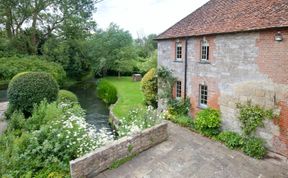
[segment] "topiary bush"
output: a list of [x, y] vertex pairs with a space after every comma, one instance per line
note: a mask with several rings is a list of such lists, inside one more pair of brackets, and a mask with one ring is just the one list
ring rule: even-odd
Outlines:
[[243, 138], [238, 133], [230, 131], [224, 131], [220, 133], [217, 137], [217, 139], [221, 141], [229, 148], [233, 149], [240, 148], [243, 144]]
[[73, 92], [65, 90], [61, 90], [58, 92], [58, 96], [57, 101], [58, 103], [63, 102], [78, 102], [78, 98], [77, 97]]
[[117, 89], [111, 84], [107, 81], [105, 80], [100, 80], [97, 85], [97, 96], [101, 99], [107, 104], [112, 104], [116, 103], [117, 99], [118, 99], [117, 96]]
[[9, 84], [8, 89], [8, 98], [10, 107], [12, 107], [12, 110], [19, 110], [25, 113], [25, 115], [31, 113], [34, 105], [39, 104], [42, 100], [46, 99], [48, 102], [52, 102], [56, 100], [58, 95], [59, 88], [57, 83], [55, 79], [50, 74], [41, 72], [27, 72], [18, 74], [14, 77]]
[[0, 81], [8, 81], [12, 79], [13, 77], [19, 73], [24, 72], [45, 72], [49, 73], [56, 79], [60, 86], [61, 85], [62, 85], [66, 77], [66, 73], [61, 65], [58, 64], [53, 62], [49, 62], [45, 60], [38, 57], [31, 56], [19, 57], [13, 56], [15, 57], [8, 57], [0, 58]]
[[220, 132], [221, 123], [220, 112], [217, 110], [209, 108], [207, 108], [197, 113], [195, 121], [195, 129], [197, 130], [204, 135], [210, 137], [218, 135]]
[[154, 107], [155, 109], [157, 106], [157, 84], [156, 69], [154, 68], [152, 68], [145, 74], [141, 82], [141, 84], [142, 90], [144, 94], [145, 102], [148, 105], [150, 105]]
[[262, 139], [254, 137], [250, 137], [252, 138], [245, 138], [244, 144], [242, 148], [243, 152], [249, 156], [254, 157], [252, 158], [263, 159], [267, 152], [267, 150], [264, 145], [264, 141]]

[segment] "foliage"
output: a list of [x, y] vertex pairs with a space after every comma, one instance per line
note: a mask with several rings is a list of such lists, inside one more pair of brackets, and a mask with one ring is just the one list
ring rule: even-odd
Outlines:
[[197, 113], [195, 121], [195, 128], [201, 133], [206, 136], [210, 136], [209, 137], [217, 135], [220, 131], [221, 123], [220, 112], [217, 110], [209, 108], [202, 110], [201, 111]]
[[58, 103], [65, 102], [77, 103], [78, 102], [78, 98], [77, 97], [73, 92], [65, 90], [61, 90], [58, 92], [58, 96], [57, 101]]
[[151, 55], [146, 58], [139, 58], [136, 64], [136, 66], [141, 74], [145, 74], [147, 72], [152, 68], [157, 68], [157, 50], [155, 50]]
[[267, 150], [264, 146], [264, 141], [262, 139], [253, 137], [251, 138], [245, 138], [244, 144], [242, 148], [243, 152], [249, 156], [254, 157], [252, 158], [263, 159], [267, 152]]
[[220, 133], [217, 137], [217, 139], [223, 142], [224, 142], [225, 145], [229, 148], [233, 149], [240, 148], [243, 144], [243, 138], [238, 133], [229, 131], [224, 131]]
[[154, 110], [152, 106], [148, 106], [147, 108], [138, 108], [130, 110], [127, 116], [127, 117], [120, 118], [120, 121], [121, 123], [118, 129], [117, 133], [118, 133], [120, 137], [128, 135], [132, 135], [141, 131], [147, 128], [149, 128], [161, 122], [164, 118], [165, 117], [161, 114], [158, 114], [157, 110]]
[[241, 104], [239, 103], [238, 102], [237, 107], [239, 110], [239, 114], [238, 119], [239, 119], [241, 123], [241, 127], [244, 135], [249, 136], [254, 133], [258, 127], [264, 127], [263, 120], [267, 118], [268, 119], [272, 119], [276, 117], [273, 113], [273, 110], [266, 110], [263, 108], [257, 105], [252, 105], [251, 101], [249, 101], [245, 104]]
[[66, 79], [66, 74], [62, 67], [59, 65], [55, 63], [46, 61], [35, 56], [19, 57], [13, 56], [15, 57], [4, 58], [0, 58], [0, 80], [10, 80], [17, 74], [23, 72], [30, 72], [28, 71], [35, 72], [46, 72], [51, 74], [56, 79], [59, 84], [59, 85], [63, 84], [65, 77]]
[[86, 123], [84, 117], [85, 115], [83, 110], [78, 104], [63, 103], [57, 104], [56, 102], [49, 104], [45, 101], [35, 108], [31, 116], [26, 120], [21, 112], [16, 112], [13, 114], [9, 123], [8, 129], [5, 134], [0, 136], [0, 174], [12, 177], [24, 177], [30, 175], [30, 177], [47, 177], [55, 175], [60, 175], [69, 176], [69, 161], [78, 157], [112, 140], [113, 140], [112, 136], [104, 130], [97, 131], [94, 127]]
[[116, 87], [118, 96], [118, 98], [117, 102], [112, 109], [112, 110], [116, 117], [120, 118], [125, 117], [126, 117], [131, 108], [138, 107], [143, 107], [144, 105], [144, 98], [143, 94], [141, 90], [140, 82], [133, 82], [131, 78], [132, 77], [105, 77], [104, 79]]
[[109, 104], [114, 104], [117, 100], [118, 99], [117, 96], [117, 91], [115, 87], [107, 81], [105, 80], [100, 80], [97, 85], [97, 96], [105, 102], [105, 103], [111, 105]]
[[141, 82], [142, 91], [144, 95], [145, 99], [145, 101], [146, 105], [150, 105], [154, 107], [155, 109], [157, 106], [157, 91], [158, 93], [157, 87], [158, 83], [157, 82], [156, 69], [154, 68], [152, 68], [145, 74]]
[[92, 68], [95, 73], [99, 75], [105, 75], [108, 70], [114, 70], [118, 72], [129, 71], [133, 70], [133, 65], [134, 61], [137, 57], [137, 56], [133, 47], [133, 40], [131, 35], [129, 32], [122, 29], [118, 26], [114, 24], [110, 24], [109, 28], [106, 31], [100, 30], [97, 31], [88, 42], [90, 51], [88, 53], [89, 57], [90, 56]]
[[173, 75], [172, 71], [162, 66], [159, 67], [157, 71], [157, 75], [159, 84], [160, 87], [158, 93], [159, 91], [159, 98], [170, 99], [172, 98], [172, 92], [173, 86], [176, 80], [176, 79]]
[[187, 115], [189, 111], [191, 106], [190, 101], [189, 99], [184, 100], [182, 99], [170, 99], [168, 102], [168, 109], [169, 113], [171, 113], [173, 115]]
[[[152, 54], [157, 48], [157, 43], [154, 39], [158, 36], [155, 34], [151, 34], [146, 37], [136, 39], [135, 42], [135, 46], [138, 56], [142, 58], [148, 58], [154, 54]], [[150, 69], [149, 67], [148, 70]]]
[[190, 117], [186, 115], [174, 115], [170, 113], [169, 112], [170, 111], [165, 112], [164, 115], [165, 119], [172, 121], [174, 123], [178, 124], [183, 127], [192, 128], [194, 128], [194, 123], [191, 117]]
[[57, 98], [59, 89], [56, 81], [50, 74], [41, 72], [29, 72], [23, 73], [18, 74], [13, 78], [9, 84], [8, 91], [9, 104], [13, 109], [21, 111], [29, 115], [32, 111], [34, 104], [39, 104], [43, 99], [47, 99], [48, 102], [54, 102]]
[[89, 51], [88, 44], [84, 40], [78, 39], [68, 39], [64, 41], [59, 39], [48, 39], [43, 48], [43, 52], [45, 56], [46, 56], [48, 60], [61, 64], [67, 73], [68, 77], [78, 80], [79, 80], [84, 76], [89, 74], [91, 67], [90, 68], [89, 58], [87, 54]]

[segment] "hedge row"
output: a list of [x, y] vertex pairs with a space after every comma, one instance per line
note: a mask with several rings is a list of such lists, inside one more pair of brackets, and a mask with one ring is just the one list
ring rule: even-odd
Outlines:
[[15, 57], [0, 58], [0, 81], [8, 81], [12, 79], [13, 77], [19, 73], [24, 72], [46, 72], [51, 74], [57, 81], [59, 85], [62, 85], [66, 77], [66, 73], [61, 65], [41, 59], [37, 57], [31, 56], [23, 57], [19, 57], [13, 56]]

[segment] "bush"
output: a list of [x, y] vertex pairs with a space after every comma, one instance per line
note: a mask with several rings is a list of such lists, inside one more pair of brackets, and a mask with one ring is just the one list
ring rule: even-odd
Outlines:
[[266, 148], [264, 146], [264, 141], [262, 139], [254, 137], [250, 138], [245, 138], [244, 144], [242, 149], [245, 154], [254, 158], [260, 159], [264, 158], [267, 152]]
[[190, 104], [190, 100], [188, 99], [184, 100], [180, 99], [171, 99], [170, 101], [169, 99], [168, 106], [168, 110], [170, 114], [175, 115], [187, 115], [189, 111], [191, 106]]
[[105, 103], [111, 105], [109, 104], [114, 104], [117, 100], [117, 91], [115, 87], [107, 81], [105, 80], [100, 80], [97, 85], [97, 96], [105, 102]]
[[16, 74], [23, 72], [45, 72], [49, 73], [56, 79], [60, 86], [61, 85], [62, 85], [66, 77], [66, 74], [63, 68], [63, 67], [58, 64], [44, 60], [39, 59], [41, 58], [35, 57], [17, 57], [13, 56], [15, 57], [1, 58], [0, 59], [0, 80], [4, 81], [8, 81], [12, 79]]
[[104, 144], [113, 140], [113, 136], [106, 131], [102, 130], [99, 132], [92, 126], [85, 121], [85, 113], [79, 104], [64, 103], [58, 104], [55, 102], [48, 104], [45, 100], [37, 106], [34, 109], [31, 117], [25, 119], [25, 124], [15, 124], [16, 121], [24, 121], [23, 114], [16, 112], [10, 117], [13, 122], [9, 122], [8, 130], [2, 135], [0, 135], [0, 175], [7, 175], [7, 177], [69, 177], [69, 161], [96, 149]]
[[78, 98], [77, 97], [73, 92], [65, 90], [60, 90], [58, 93], [58, 100], [57, 98], [58, 103], [63, 102], [78, 102]]
[[221, 121], [220, 116], [220, 112], [217, 110], [209, 108], [207, 108], [197, 113], [195, 121], [195, 128], [201, 133], [206, 136], [207, 136], [211, 137], [219, 134], [220, 132]]
[[243, 140], [242, 138], [238, 133], [229, 131], [224, 131], [222, 132], [216, 137], [221, 141], [229, 148], [233, 149], [240, 148], [243, 144]]
[[145, 99], [145, 103], [154, 107], [155, 109], [157, 106], [157, 84], [156, 69], [154, 68], [152, 68], [145, 74], [141, 82], [141, 85], [142, 89]]
[[178, 124], [183, 127], [193, 128], [194, 127], [194, 123], [191, 117], [184, 115], [170, 115], [170, 118], [169, 116], [165, 118], [167, 119], [177, 124]]
[[18, 110], [22, 111], [26, 114], [32, 113], [33, 105], [38, 104], [45, 98], [48, 102], [54, 102], [57, 98], [59, 89], [56, 81], [51, 75], [47, 73], [37, 72], [29, 72], [27, 73], [21, 73], [15, 76], [11, 81], [9, 85], [8, 90], [9, 107], [12, 107], [12, 110]]

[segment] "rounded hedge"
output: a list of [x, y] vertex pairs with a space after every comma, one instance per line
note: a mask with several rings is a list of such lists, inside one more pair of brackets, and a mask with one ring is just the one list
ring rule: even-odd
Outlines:
[[105, 102], [105, 103], [111, 105], [109, 104], [114, 104], [117, 100], [118, 99], [117, 96], [117, 89], [111, 84], [107, 81], [103, 80], [100, 80], [97, 85], [97, 90], [96, 88], [97, 96], [101, 99]]
[[31, 113], [33, 109], [34, 104], [38, 104], [46, 98], [47, 102], [52, 102], [57, 100], [58, 95], [59, 87], [56, 81], [51, 74], [46, 73], [42, 72], [25, 72], [15, 75], [17, 76], [13, 77], [8, 87], [8, 96], [9, 104], [12, 106], [13, 110], [18, 110], [22, 111], [26, 113]]
[[71, 102], [78, 102], [78, 98], [77, 97], [73, 92], [65, 90], [60, 90], [58, 93], [58, 97], [57, 101], [60, 102], [68, 102], [66, 101]]
[[141, 82], [141, 85], [142, 89], [145, 99], [145, 103], [148, 105], [150, 105], [156, 108], [157, 106], [157, 84], [156, 69], [154, 68], [152, 68], [145, 74]]

